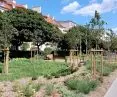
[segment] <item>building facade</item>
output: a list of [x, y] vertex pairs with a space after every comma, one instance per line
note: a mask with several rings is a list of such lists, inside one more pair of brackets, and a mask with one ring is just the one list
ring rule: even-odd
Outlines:
[[42, 10], [40, 6], [36, 6], [32, 8], [32, 10], [37, 12], [40, 13], [42, 12]]
[[0, 0], [0, 10], [1, 12], [9, 10], [12, 10], [14, 8], [28, 8], [28, 6], [26, 5], [21, 5], [16, 3], [16, 0]]

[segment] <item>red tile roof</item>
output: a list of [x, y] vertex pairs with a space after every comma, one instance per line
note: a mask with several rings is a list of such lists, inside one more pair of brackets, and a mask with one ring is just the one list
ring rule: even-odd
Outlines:
[[9, 10], [13, 9], [13, 5], [14, 6], [17, 8], [26, 8], [22, 5], [16, 4], [11, 0], [0, 0], [1, 4], [0, 3], [0, 7], [7, 9], [5, 10]]
[[49, 16], [44, 16], [44, 18], [47, 22], [57, 26], [60, 27], [62, 27], [62, 25], [53, 18]]

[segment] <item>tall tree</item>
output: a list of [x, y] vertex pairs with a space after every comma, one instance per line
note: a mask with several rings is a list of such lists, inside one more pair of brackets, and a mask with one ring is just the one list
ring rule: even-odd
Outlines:
[[6, 12], [8, 14], [11, 21], [14, 27], [18, 30], [19, 34], [18, 36], [15, 36], [13, 41], [11, 42], [18, 47], [19, 46], [24, 42], [31, 42], [33, 41], [38, 47], [42, 44], [46, 42], [58, 40], [59, 39], [55, 39], [58, 38], [61, 33], [59, 29], [53, 25], [46, 22], [44, 18], [41, 14], [36, 12], [29, 9], [13, 9], [13, 10]]

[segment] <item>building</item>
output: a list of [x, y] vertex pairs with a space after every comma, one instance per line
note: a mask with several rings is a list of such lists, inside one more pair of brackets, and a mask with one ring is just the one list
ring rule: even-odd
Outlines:
[[42, 10], [40, 6], [35, 6], [37, 7], [33, 7], [32, 10], [37, 12], [40, 13], [42, 12]]
[[68, 30], [78, 25], [74, 22], [70, 21], [56, 21], [54, 17], [52, 17], [49, 15], [45, 16], [44, 17], [44, 18], [47, 22], [57, 26], [61, 31], [63, 34], [67, 33]]
[[[77, 26], [78, 25], [74, 22], [70, 21], [56, 21], [56, 20], [53, 16], [52, 18], [49, 14], [47, 15], [43, 15], [44, 18], [47, 22], [57, 26], [61, 31], [63, 34], [67, 33], [67, 31], [73, 27]], [[32, 10], [38, 12], [38, 13], [42, 13], [42, 10], [40, 6], [36, 6], [38, 7], [33, 7]]]
[[[74, 22], [70, 21], [56, 21], [61, 25], [60, 29], [63, 29], [65, 31], [67, 31], [72, 28], [78, 25]], [[63, 28], [61, 28], [61, 27], [62, 27]]]
[[2, 11], [12, 10], [14, 8], [28, 8], [28, 6], [26, 5], [21, 5], [16, 3], [16, 0], [0, 0], [0, 11], [4, 12]]

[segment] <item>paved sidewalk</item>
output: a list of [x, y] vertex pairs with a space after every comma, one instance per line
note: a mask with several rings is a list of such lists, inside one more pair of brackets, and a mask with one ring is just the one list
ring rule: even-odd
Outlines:
[[117, 97], [117, 79], [116, 79], [111, 86], [104, 97]]

